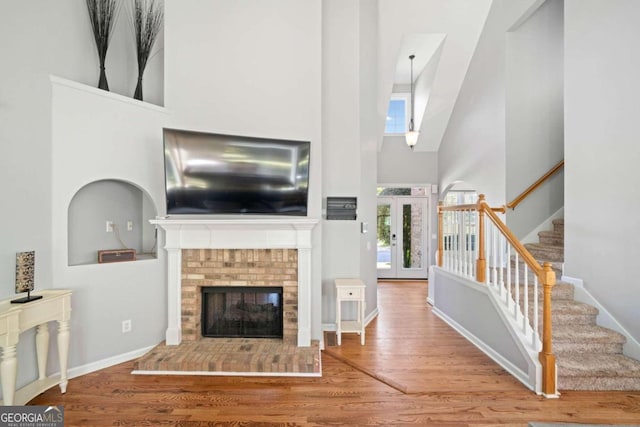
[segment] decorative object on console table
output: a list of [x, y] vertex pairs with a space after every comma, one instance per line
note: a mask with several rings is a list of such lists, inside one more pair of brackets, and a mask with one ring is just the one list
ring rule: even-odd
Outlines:
[[142, 80], [145, 68], [158, 34], [162, 26], [163, 18], [163, 12], [160, 5], [154, 0], [135, 0], [133, 7], [133, 20], [135, 37], [138, 68], [138, 74], [137, 83], [134, 94], [134, 99], [143, 100], [143, 95]]
[[11, 303], [25, 303], [36, 300], [41, 299], [43, 296], [31, 296], [30, 292], [34, 289], [35, 255], [35, 251], [30, 251], [26, 252], [20, 252], [16, 254], [15, 293], [22, 293], [27, 292], [27, 296], [19, 299], [12, 300]]
[[98, 262], [101, 263], [121, 262], [126, 261], [136, 261], [136, 253], [135, 249], [120, 249], [118, 250], [98, 250]]
[[109, 91], [109, 88], [106, 76], [105, 67], [105, 63], [107, 51], [115, 23], [119, 10], [118, 4], [116, 0], [86, 0], [90, 20], [96, 45], [100, 67], [100, 74], [98, 88]]

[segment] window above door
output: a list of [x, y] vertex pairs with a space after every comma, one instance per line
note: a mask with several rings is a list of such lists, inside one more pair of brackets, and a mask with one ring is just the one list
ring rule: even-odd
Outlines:
[[408, 129], [409, 119], [409, 107], [410, 109], [409, 99], [410, 93], [392, 93], [390, 99], [386, 119], [384, 135], [404, 135]]

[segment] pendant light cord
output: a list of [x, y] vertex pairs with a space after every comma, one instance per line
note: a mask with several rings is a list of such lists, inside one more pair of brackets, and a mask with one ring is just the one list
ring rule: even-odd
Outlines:
[[409, 58], [411, 61], [410, 83], [411, 93], [411, 115], [410, 119], [409, 130], [412, 131], [414, 130], [414, 99], [413, 78], [413, 60], [415, 57], [415, 55], [410, 55]]

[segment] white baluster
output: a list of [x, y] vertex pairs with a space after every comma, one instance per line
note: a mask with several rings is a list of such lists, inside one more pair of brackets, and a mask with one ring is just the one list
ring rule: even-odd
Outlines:
[[507, 246], [507, 259], [509, 264], [507, 268], [507, 292], [506, 301], [507, 303], [511, 300], [512, 296], [512, 290], [511, 269], [511, 246], [509, 243]]
[[492, 225], [492, 281], [495, 287], [498, 285], [497, 272], [497, 254], [498, 246], [497, 242], [498, 238], [498, 231], [496, 227]]
[[[518, 256], [518, 252], [516, 252], [516, 269], [515, 267], [516, 279], [514, 283], [513, 284], [513, 288], [517, 290], [520, 286], [520, 259]], [[510, 287], [509, 290], [509, 301], [513, 301], [513, 292]]]
[[488, 258], [490, 258], [490, 228], [491, 224], [492, 224], [487, 215], [484, 216], [485, 226], [485, 254], [485, 258], [487, 258], [485, 264], [485, 283], [490, 283], [490, 263]]
[[535, 350], [538, 351], [540, 350], [539, 346], [535, 344], [540, 344], [541, 342], [539, 335], [539, 322], [538, 309], [539, 311], [538, 302], [539, 297], [538, 292], [538, 280], [537, 275], [534, 279], [534, 298], [533, 302], [534, 304], [533, 317], [534, 315], [533, 321], [534, 329], [532, 339], [532, 345]]
[[515, 282], [514, 286], [515, 294], [515, 299], [516, 303], [514, 305], [514, 317], [518, 318], [517, 317], [518, 304], [517, 302], [519, 299], [519, 283], [520, 285], [519, 278], [519, 256], [517, 252], [515, 254]]
[[524, 269], [524, 284], [523, 299], [524, 301], [523, 314], [524, 312], [522, 328], [523, 332], [526, 331], [526, 327], [529, 318], [528, 307], [529, 294], [528, 289], [528, 266], [525, 262]]
[[499, 261], [500, 265], [499, 274], [499, 284], [500, 288], [499, 289], [500, 295], [504, 295], [504, 253], [506, 241], [505, 237], [500, 233], [498, 237], [499, 237]]

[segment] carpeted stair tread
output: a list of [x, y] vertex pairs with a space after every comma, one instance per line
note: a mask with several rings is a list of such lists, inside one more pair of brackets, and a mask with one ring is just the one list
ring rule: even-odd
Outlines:
[[547, 261], [551, 261], [560, 262], [564, 260], [564, 246], [558, 246], [546, 245], [538, 243], [528, 243], [524, 245], [526, 248], [537, 260], [540, 259]]
[[552, 220], [553, 227], [553, 231], [559, 232], [564, 234], [564, 218], [558, 218], [560, 219], [556, 219]]
[[560, 300], [558, 301], [552, 301], [552, 309], [554, 313], [561, 314], [569, 313], [574, 314], [587, 314], [596, 316], [599, 312], [597, 308], [587, 304], [571, 300]]
[[564, 355], [556, 359], [559, 375], [566, 377], [619, 377], [636, 378], [638, 381], [638, 389], [640, 389], [640, 362], [620, 354], [597, 354], [583, 353], [581, 354]]
[[[555, 325], [563, 323], [570, 324], [580, 324], [593, 325], [596, 321], [596, 317], [598, 313], [598, 309], [590, 305], [569, 300], [562, 300], [558, 301], [552, 301], [552, 321]], [[542, 316], [542, 308], [539, 304], [539, 316]]]
[[623, 335], [609, 329], [594, 325], [565, 325], [562, 324], [553, 326], [553, 346], [554, 352], [558, 357], [576, 353], [580, 354], [589, 353], [612, 354], [621, 354], [626, 339]]
[[559, 232], [551, 231], [542, 231], [538, 233], [539, 244], [554, 246], [559, 246], [564, 247], [564, 234]]
[[552, 334], [554, 343], [563, 341], [586, 340], [593, 343], [601, 343], [610, 342], [623, 344], [626, 342], [626, 338], [621, 334], [610, 329], [595, 325], [554, 325]]

